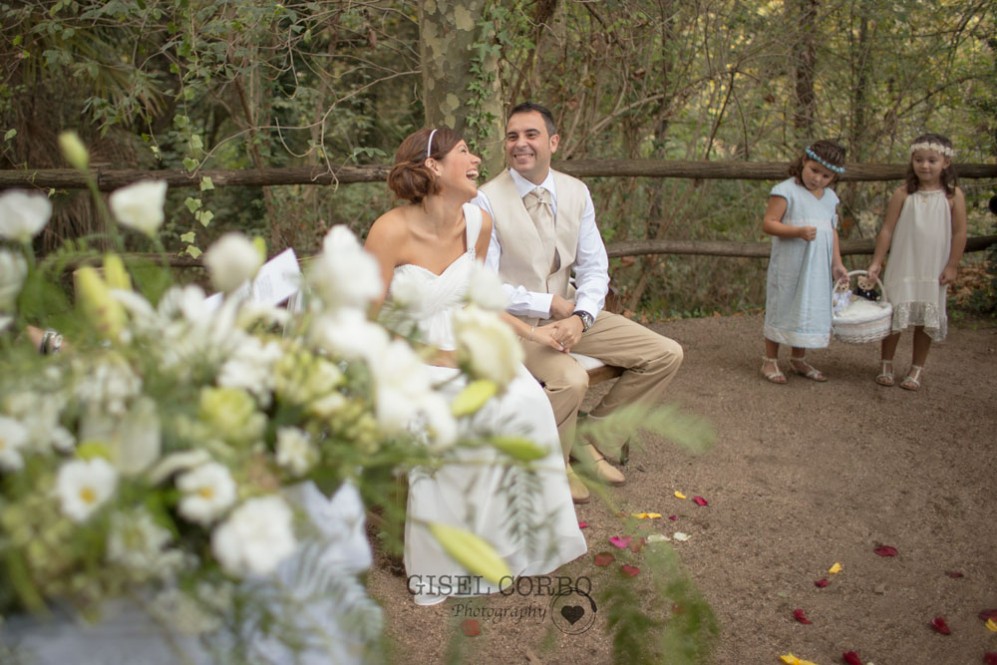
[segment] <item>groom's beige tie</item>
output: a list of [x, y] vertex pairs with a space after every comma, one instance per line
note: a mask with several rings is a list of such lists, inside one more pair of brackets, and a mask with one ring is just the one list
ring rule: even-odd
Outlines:
[[560, 268], [560, 262], [556, 247], [556, 237], [554, 217], [551, 201], [550, 192], [544, 188], [538, 187], [528, 193], [524, 198], [524, 204], [536, 227], [540, 239], [543, 256], [550, 258], [550, 269], [551, 275]]

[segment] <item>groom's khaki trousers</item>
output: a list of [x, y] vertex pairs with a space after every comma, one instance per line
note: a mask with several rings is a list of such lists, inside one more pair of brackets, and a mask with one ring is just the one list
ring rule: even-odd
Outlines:
[[[592, 419], [604, 418], [621, 406], [638, 403], [649, 404], [659, 400], [681, 365], [684, 353], [678, 343], [622, 316], [602, 311], [592, 326], [571, 351], [596, 358], [606, 364], [625, 368], [624, 372], [589, 415]], [[588, 373], [570, 355], [534, 342], [524, 341], [525, 365], [534, 377], [542, 383], [553, 408], [566, 464], [573, 448], [579, 408], [588, 388]], [[617, 441], [598, 441], [598, 449], [610, 457], [618, 457], [626, 436]]]

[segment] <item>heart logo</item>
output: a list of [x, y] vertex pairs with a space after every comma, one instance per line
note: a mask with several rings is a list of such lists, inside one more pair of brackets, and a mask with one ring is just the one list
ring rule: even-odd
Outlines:
[[579, 605], [567, 605], [562, 607], [560, 613], [569, 623], [573, 625], [582, 618], [585, 612], [584, 608]]

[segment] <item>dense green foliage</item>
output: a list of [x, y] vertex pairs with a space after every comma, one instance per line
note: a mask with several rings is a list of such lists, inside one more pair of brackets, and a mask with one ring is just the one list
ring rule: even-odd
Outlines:
[[[532, 99], [550, 105], [560, 122], [562, 159], [603, 158], [788, 161], [812, 138], [841, 139], [852, 162], [902, 162], [911, 137], [929, 128], [952, 136], [961, 162], [992, 161], [997, 148], [994, 82], [997, 8], [979, 0], [869, 2], [862, 0], [788, 0], [784, 2], [607, 0], [597, 3], [562, 0], [501, 0], [480, 17], [481, 43], [473, 53], [453, 53], [484, 78], [495, 61], [506, 103]], [[0, 82], [0, 167], [43, 168], [61, 166], [54, 138], [62, 128], [77, 127], [100, 161], [117, 168], [251, 168], [267, 166], [386, 163], [403, 135], [422, 125], [418, 3], [397, 1], [151, 0], [51, 0], [0, 5], [3, 78]], [[331, 224], [347, 223], [360, 233], [393, 201], [381, 184], [332, 187], [209, 188], [172, 191], [167, 246], [196, 253], [223, 229], [236, 226], [265, 236], [274, 250], [290, 245], [307, 254]], [[760, 240], [760, 219], [770, 182], [601, 178], [590, 181], [606, 241], [646, 238]], [[651, 257], [614, 265], [614, 278], [628, 305], [651, 316], [757, 306], [761, 301], [764, 261], [703, 257]], [[840, 185], [845, 237], [872, 237], [893, 183]], [[488, 157], [501, 151], [499, 122], [480, 110], [491, 81], [482, 79], [463, 92], [469, 138]], [[46, 246], [90, 230], [85, 200], [57, 191], [61, 204]], [[972, 235], [989, 231], [984, 208], [991, 184], [966, 181]]]

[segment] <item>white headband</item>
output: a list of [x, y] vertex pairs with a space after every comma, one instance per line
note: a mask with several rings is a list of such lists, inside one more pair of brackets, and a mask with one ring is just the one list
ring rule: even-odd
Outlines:
[[434, 128], [431, 132], [427, 144], [426, 155], [426, 159], [430, 158], [431, 154], [431, 149], [432, 143], [434, 136], [437, 131], [438, 130]]
[[910, 154], [920, 150], [931, 150], [949, 158], [954, 157], [955, 152], [952, 148], [936, 142], [919, 142], [911, 145], [909, 150]]

